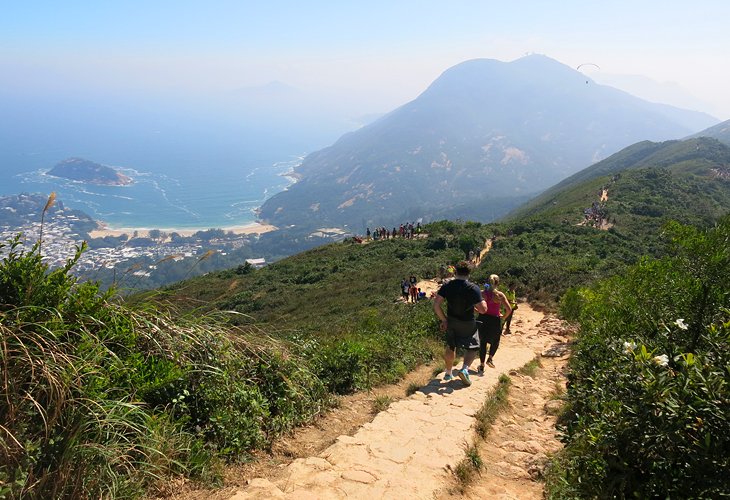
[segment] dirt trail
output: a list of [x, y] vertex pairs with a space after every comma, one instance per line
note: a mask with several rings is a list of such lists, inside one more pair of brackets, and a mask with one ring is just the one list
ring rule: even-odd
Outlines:
[[[426, 297], [430, 298], [432, 294], [437, 292], [441, 286], [436, 278], [419, 281], [416, 286], [421, 289], [421, 291], [426, 293]], [[478, 265], [491, 249], [493, 244], [493, 239], [487, 239], [479, 254], [474, 258], [473, 264]]]
[[493, 244], [493, 238], [492, 238], [485, 240], [485, 244], [480, 253], [478, 257], [478, 259], [476, 263], [477, 264], [481, 263], [482, 260], [491, 249]]
[[[504, 337], [495, 358], [496, 369], [488, 369], [482, 376], [472, 372], [472, 387], [466, 387], [458, 380], [443, 382], [443, 372], [410, 397], [393, 403], [370, 422], [365, 424], [352, 436], [343, 435], [331, 446], [316, 456], [297, 459], [283, 469], [276, 477], [250, 479], [247, 486], [229, 498], [236, 500], [266, 498], [296, 499], [345, 498], [432, 498], [443, 495], [453, 478], [448, 468], [454, 468], [463, 457], [465, 445], [475, 439], [473, 430], [474, 416], [497, 381], [500, 374], [516, 370], [558, 341], [564, 341], [554, 326], [554, 322], [525, 304], [521, 304], [513, 324], [514, 335]], [[538, 448], [526, 446], [522, 453], [529, 454]]]

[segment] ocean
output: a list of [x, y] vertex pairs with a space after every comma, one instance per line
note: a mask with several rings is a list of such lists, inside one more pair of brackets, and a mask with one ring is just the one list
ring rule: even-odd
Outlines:
[[[350, 128], [351, 124], [328, 116], [324, 113], [298, 116], [291, 113], [274, 114], [249, 108], [247, 103], [208, 101], [193, 103], [174, 98], [111, 99], [82, 95], [73, 98], [63, 95], [18, 97], [16, 92], [0, 115], [0, 195], [14, 195], [23, 192], [50, 194], [53, 190], [65, 205], [82, 211], [114, 228], [204, 229], [244, 225], [256, 221], [255, 209], [270, 197], [286, 189], [294, 180], [286, 174], [299, 164], [306, 153], [329, 145]], [[115, 168], [135, 180], [130, 186], [97, 186], [68, 181], [45, 175], [55, 164], [72, 156]]]
[[[294, 180], [288, 175], [304, 158], [304, 153], [284, 153], [278, 150], [272, 154], [264, 151], [253, 154], [237, 151], [218, 152], [209, 159], [204, 154], [185, 157], [174, 153], [166, 157], [165, 153], [127, 155], [117, 160], [114, 153], [72, 154], [66, 151], [17, 152], [13, 155], [1, 155], [2, 179], [0, 183], [0, 195], [12, 195], [24, 192], [49, 194], [53, 191], [66, 206], [81, 210], [110, 227], [202, 229], [244, 225], [256, 221], [255, 210], [268, 198], [286, 189]], [[128, 186], [98, 186], [45, 175], [56, 163], [69, 157], [69, 154], [112, 167], [133, 179], [134, 183]]]
[[256, 220], [255, 210], [268, 198], [288, 187], [294, 180], [286, 175], [300, 163], [303, 155], [290, 157], [271, 163], [244, 163], [234, 170], [202, 166], [196, 171], [163, 173], [121, 165], [109, 165], [133, 179], [134, 183], [128, 186], [98, 186], [67, 180], [46, 175], [46, 168], [18, 172], [2, 181], [2, 195], [25, 192], [49, 194], [54, 191], [66, 206], [81, 210], [110, 227], [205, 229], [248, 224]]

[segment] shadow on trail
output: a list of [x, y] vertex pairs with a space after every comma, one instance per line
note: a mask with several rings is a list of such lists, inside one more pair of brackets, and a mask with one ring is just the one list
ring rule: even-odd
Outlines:
[[[443, 395], [450, 394], [457, 390], [467, 389], [470, 386], [466, 386], [459, 378], [455, 378], [447, 382], [437, 378], [435, 378], [416, 391], [428, 395], [432, 394], [439, 395]], [[470, 375], [473, 375], [470, 371]]]

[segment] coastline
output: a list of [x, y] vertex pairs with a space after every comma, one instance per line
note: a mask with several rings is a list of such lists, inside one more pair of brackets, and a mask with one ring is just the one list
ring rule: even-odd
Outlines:
[[131, 236], [136, 231], [139, 237], [148, 237], [151, 230], [157, 230], [169, 234], [174, 232], [186, 237], [191, 236], [197, 232], [212, 229], [222, 229], [227, 232], [232, 232], [237, 235], [261, 234], [277, 230], [279, 229], [275, 226], [256, 222], [240, 225], [229, 226], [220, 228], [165, 228], [127, 227], [111, 228], [102, 222], [98, 222], [98, 227], [88, 233], [91, 238], [102, 238], [107, 236], [118, 237], [124, 234]]

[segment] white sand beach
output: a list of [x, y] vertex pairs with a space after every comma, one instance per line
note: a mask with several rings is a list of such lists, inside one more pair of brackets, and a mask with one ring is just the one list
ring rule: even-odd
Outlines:
[[[123, 234], [133, 235], [136, 231], [139, 237], [148, 237], [150, 231], [156, 229], [168, 234], [177, 233], [182, 236], [192, 236], [195, 232], [206, 230], [206, 228], [197, 228], [193, 229], [185, 228], [144, 228], [140, 227], [136, 228], [130, 227], [110, 228], [100, 221], [99, 228], [89, 232], [89, 236], [93, 238], [97, 238], [109, 236], [119, 237]], [[232, 232], [239, 235], [256, 234], [261, 234], [277, 230], [278, 228], [272, 225], [254, 222], [249, 224], [224, 227], [220, 228], [227, 232]]]

